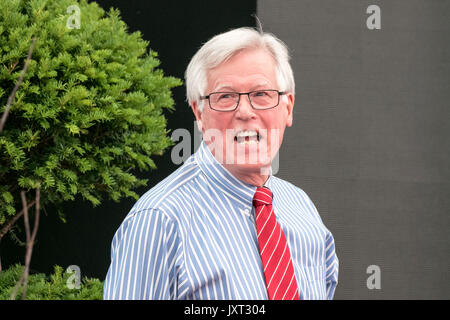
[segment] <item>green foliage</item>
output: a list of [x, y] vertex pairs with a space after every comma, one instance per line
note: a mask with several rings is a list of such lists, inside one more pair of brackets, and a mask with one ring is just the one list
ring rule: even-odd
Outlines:
[[[58, 204], [81, 196], [95, 206], [100, 204], [105, 195], [116, 202], [125, 197], [139, 198], [133, 189], [146, 184], [146, 180], [138, 179], [130, 170], [146, 170], [156, 168], [151, 156], [161, 154], [172, 143], [167, 134], [164, 110], [173, 110], [172, 88], [181, 84], [179, 79], [164, 76], [163, 71], [158, 68], [160, 62], [155, 51], [146, 51], [149, 43], [143, 40], [139, 32], [129, 33], [117, 10], [112, 9], [107, 13], [94, 2], [71, 0], [0, 0], [0, 114], [5, 110], [7, 99], [19, 77], [33, 37], [37, 37], [32, 58], [23, 82], [17, 93], [4, 129], [0, 136], [0, 227], [11, 216], [21, 210], [20, 191], [41, 187], [41, 207], [48, 203]], [[70, 29], [65, 25], [73, 12], [67, 14], [67, 7], [76, 4], [80, 9], [80, 29]]]
[[[27, 296], [27, 300], [103, 300], [103, 282], [94, 278], [86, 278], [82, 279], [79, 290], [75, 288], [70, 289], [67, 283], [72, 283], [70, 278], [72, 274], [66, 272], [59, 266], [55, 266], [53, 274], [48, 277], [44, 274], [33, 274], [28, 276]], [[0, 273], [0, 300], [9, 300], [12, 293], [17, 282], [23, 273], [24, 267], [17, 264]], [[21, 299], [23, 289], [19, 289], [16, 299]]]

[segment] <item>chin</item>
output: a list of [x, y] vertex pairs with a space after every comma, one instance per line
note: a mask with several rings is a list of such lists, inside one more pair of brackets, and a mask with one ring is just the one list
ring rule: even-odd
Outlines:
[[238, 143], [235, 141], [228, 141], [223, 143], [220, 145], [216, 145], [212, 144], [213, 154], [220, 163], [226, 167], [239, 170], [240, 171], [246, 170], [256, 172], [266, 167], [270, 167], [273, 159], [270, 150], [267, 150], [267, 147], [263, 147], [258, 143]]
[[258, 163], [254, 164], [249, 164], [246, 163], [242, 164], [229, 164], [224, 166], [230, 171], [233, 172], [239, 172], [243, 174], [251, 174], [264, 175], [268, 175], [269, 171], [270, 165], [269, 166]]
[[239, 157], [235, 154], [234, 160], [236, 161], [227, 163], [229, 165], [242, 172], [243, 171], [253, 172], [255, 173], [260, 171], [265, 168], [270, 167], [271, 163], [271, 158], [266, 154], [262, 159], [257, 150], [253, 152], [246, 152], [244, 156]]

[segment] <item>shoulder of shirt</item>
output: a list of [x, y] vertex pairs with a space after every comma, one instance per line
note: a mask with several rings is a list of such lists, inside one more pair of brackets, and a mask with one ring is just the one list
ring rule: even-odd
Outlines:
[[278, 187], [282, 187], [280, 188], [286, 189], [287, 192], [291, 192], [301, 197], [308, 198], [309, 200], [309, 197], [305, 191], [304, 190], [288, 181], [275, 176], [272, 176], [272, 183], [273, 183]]
[[179, 198], [180, 199], [186, 198], [186, 187], [191, 182], [197, 178], [201, 171], [194, 157], [192, 156], [186, 160], [185, 163], [141, 196], [135, 204], [125, 219], [126, 220], [144, 212], [155, 211], [161, 212], [165, 216], [170, 219], [178, 219], [174, 215], [172, 210], [166, 210], [169, 203], [177, 203]]
[[305, 207], [305, 211], [310, 213], [316, 220], [323, 224], [323, 222], [317, 209], [312, 200], [305, 191], [301, 188], [295, 185], [290, 182], [274, 176], [272, 176], [273, 181], [272, 182], [277, 189], [282, 189], [284, 192], [289, 194], [294, 197]]

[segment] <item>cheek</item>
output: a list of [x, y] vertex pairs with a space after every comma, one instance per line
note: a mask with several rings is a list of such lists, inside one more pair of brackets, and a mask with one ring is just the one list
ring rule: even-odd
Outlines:
[[214, 129], [216, 126], [214, 119], [215, 118], [211, 116], [210, 112], [205, 110], [203, 113], [202, 119], [203, 127], [204, 130]]
[[228, 129], [232, 129], [231, 123], [230, 116], [226, 115], [226, 114], [218, 116], [215, 115], [205, 114], [203, 118], [203, 134], [207, 136], [213, 135], [216, 136], [221, 135], [224, 139], [227, 128]]
[[287, 122], [285, 117], [280, 117], [280, 115], [278, 114], [274, 114], [273, 117], [266, 122], [266, 126], [268, 135], [268, 138], [270, 142], [270, 144], [276, 144], [281, 145], [283, 138]]
[[286, 126], [287, 122], [287, 118], [283, 115], [277, 112], [273, 112], [275, 113], [268, 114], [264, 119], [264, 123], [267, 129], [279, 130], [283, 130]]

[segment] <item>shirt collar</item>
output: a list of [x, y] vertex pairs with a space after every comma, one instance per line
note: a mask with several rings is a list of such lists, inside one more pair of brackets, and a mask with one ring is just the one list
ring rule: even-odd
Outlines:
[[[212, 180], [215, 187], [220, 190], [227, 193], [233, 198], [246, 205], [251, 205], [253, 198], [257, 188], [256, 186], [248, 184], [240, 180], [233, 175], [221, 164], [217, 160], [212, 154], [205, 142], [202, 141], [198, 150], [195, 154], [196, 159], [201, 169], [208, 179]], [[264, 185], [270, 187], [272, 175], [272, 169], [270, 169], [269, 177]]]

